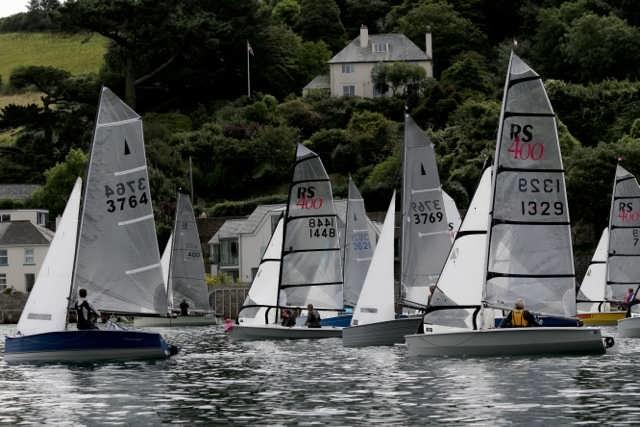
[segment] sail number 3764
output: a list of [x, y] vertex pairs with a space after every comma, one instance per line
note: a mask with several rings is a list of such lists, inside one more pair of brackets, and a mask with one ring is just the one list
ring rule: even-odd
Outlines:
[[141, 204], [148, 204], [149, 200], [146, 191], [147, 187], [146, 182], [146, 178], [143, 177], [136, 180], [131, 180], [117, 183], [112, 188], [109, 184], [105, 185], [105, 194], [106, 198], [107, 212], [112, 213], [117, 210], [121, 211], [127, 208], [135, 208]]

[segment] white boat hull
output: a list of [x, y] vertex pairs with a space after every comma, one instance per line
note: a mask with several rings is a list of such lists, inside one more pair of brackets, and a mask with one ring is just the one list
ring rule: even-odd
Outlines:
[[343, 345], [349, 347], [376, 346], [390, 346], [399, 343], [404, 343], [406, 335], [418, 332], [418, 329], [423, 321], [422, 317], [410, 317], [391, 320], [392, 321], [379, 322], [345, 328], [342, 335], [343, 339]]
[[618, 337], [636, 338], [640, 338], [640, 317], [631, 317], [618, 320]]
[[138, 317], [134, 318], [134, 325], [136, 328], [143, 327], [170, 327], [193, 326], [206, 326], [219, 324], [214, 314], [208, 314], [206, 315], [180, 316], [176, 317]]
[[231, 331], [231, 337], [236, 340], [261, 340], [284, 339], [312, 339], [335, 338], [341, 338], [343, 329], [336, 327], [330, 327], [312, 328], [293, 326], [295, 327], [285, 327], [278, 325], [235, 325]]
[[459, 332], [424, 334], [416, 334], [405, 336], [409, 356], [500, 356], [523, 355], [578, 354], [601, 354], [605, 352], [605, 347], [600, 329], [569, 327], [536, 327], [532, 328], [509, 328]]

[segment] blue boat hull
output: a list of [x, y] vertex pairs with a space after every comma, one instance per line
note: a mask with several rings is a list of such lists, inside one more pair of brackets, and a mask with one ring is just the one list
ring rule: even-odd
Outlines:
[[343, 327], [347, 327], [351, 326], [352, 314], [346, 314], [328, 318], [321, 319], [321, 326]]
[[68, 331], [52, 332], [27, 336], [5, 337], [5, 361], [10, 363], [21, 362], [83, 362], [105, 360], [118, 360], [165, 359], [176, 353], [176, 348], [166, 343], [160, 334], [147, 332], [124, 330], [72, 330]]

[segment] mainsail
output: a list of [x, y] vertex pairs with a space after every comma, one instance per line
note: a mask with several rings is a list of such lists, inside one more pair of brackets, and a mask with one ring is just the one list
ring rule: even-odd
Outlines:
[[318, 155], [299, 143], [296, 153], [296, 161], [286, 210], [279, 287], [279, 306], [304, 307], [310, 303], [319, 309], [341, 310], [343, 306], [343, 283], [337, 213], [334, 206], [330, 180]]
[[430, 311], [425, 318], [426, 323], [474, 329], [473, 316], [475, 310], [481, 306], [483, 285], [485, 272], [487, 243], [487, 222], [491, 197], [491, 180], [492, 168], [488, 167], [483, 173], [480, 181], [460, 228], [457, 233], [448, 257], [437, 283], [437, 287], [429, 301], [429, 307]]
[[401, 278], [405, 302], [425, 305], [429, 293], [429, 289], [436, 281], [446, 259], [451, 245], [451, 236], [437, 168], [434, 147], [430, 139], [417, 125], [409, 115], [405, 115], [404, 154], [403, 163], [402, 230]]
[[278, 222], [262, 258], [256, 274], [251, 285], [249, 292], [243, 304], [243, 308], [239, 314], [239, 322], [243, 324], [263, 324], [275, 322], [278, 290], [278, 280], [280, 268], [282, 244], [283, 238], [284, 219], [282, 217]]
[[605, 301], [611, 299], [611, 295], [610, 287], [606, 285], [606, 271], [607, 255], [609, 236], [608, 228], [604, 228], [599, 241], [589, 266], [581, 284], [577, 297], [578, 303], [578, 311], [585, 312], [590, 312], [607, 311], [609, 304], [601, 304]]
[[189, 304], [190, 310], [209, 312], [210, 308], [207, 287], [205, 280], [204, 264], [197, 226], [193, 209], [189, 196], [178, 193], [175, 222], [172, 237], [172, 242], [169, 272], [169, 291], [174, 304], [180, 304], [184, 299]]
[[576, 316], [575, 279], [569, 219], [563, 166], [557, 132], [556, 119], [540, 76], [512, 52], [506, 80], [496, 148], [490, 222], [488, 232], [488, 258], [483, 301], [490, 307], [510, 309], [518, 298], [524, 298], [528, 309], [538, 313], [571, 317]]
[[629, 288], [637, 289], [640, 284], [640, 223], [640, 187], [636, 178], [622, 166], [617, 165], [609, 222], [609, 237], [607, 271], [607, 283], [610, 287], [612, 292], [611, 299], [615, 301], [623, 301], [625, 292]]
[[76, 242], [82, 185], [82, 180], [78, 177], [71, 193], [53, 239], [48, 250], [33, 288], [30, 293], [17, 325], [17, 335], [29, 335], [48, 332], [61, 331], [65, 329], [68, 306], [68, 298], [71, 287], [71, 283], [73, 268], [73, 256], [69, 256], [74, 252]]
[[344, 304], [350, 306], [354, 307], [357, 301], [373, 255], [375, 236], [367, 218], [364, 201], [358, 189], [350, 176], [349, 178], [348, 197], [347, 202], [345, 236], [344, 285]]
[[394, 192], [387, 212], [382, 230], [359, 297], [353, 313], [352, 322], [353, 326], [393, 320], [395, 316], [394, 280], [394, 242], [395, 220], [395, 192]]
[[140, 116], [108, 89], [103, 87], [101, 95], [85, 187], [73, 283], [75, 292], [81, 288], [87, 289], [89, 299], [100, 310], [136, 314], [165, 314], [167, 310], [167, 297], [162, 273], [151, 199], [144, 146], [142, 122]]

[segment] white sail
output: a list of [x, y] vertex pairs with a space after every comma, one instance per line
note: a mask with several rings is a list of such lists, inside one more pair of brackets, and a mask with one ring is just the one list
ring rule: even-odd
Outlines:
[[405, 301], [412, 303], [426, 305], [430, 286], [435, 284], [446, 259], [451, 243], [451, 237], [436, 162], [434, 147], [430, 139], [417, 125], [409, 115], [405, 115], [404, 156], [403, 162], [402, 229], [401, 280]]
[[393, 320], [395, 316], [394, 279], [394, 246], [395, 212], [395, 193], [394, 191], [385, 219], [382, 230], [359, 297], [352, 318], [352, 326], [362, 325], [377, 322]]
[[450, 233], [451, 241], [454, 239], [457, 232], [460, 227], [461, 223], [461, 218], [456, 204], [454, 200], [447, 192], [443, 190], [442, 192], [445, 209], [446, 216], [448, 221], [448, 228]]
[[640, 284], [640, 265], [638, 261], [640, 256], [640, 187], [636, 178], [622, 166], [617, 166], [611, 206], [609, 226], [609, 238], [607, 268], [607, 284], [611, 289], [611, 299], [615, 301], [623, 301], [625, 293], [629, 287], [635, 290]]
[[[275, 322], [276, 308], [268, 308], [277, 306], [278, 285], [281, 257], [282, 242], [283, 238], [284, 219], [281, 217], [272, 235], [252, 283], [248, 294], [243, 304], [243, 308], [239, 315], [239, 322], [242, 324], [265, 324], [265, 319], [269, 323]], [[266, 319], [267, 310], [269, 318]]]
[[556, 119], [540, 76], [512, 52], [506, 80], [495, 155], [491, 214], [488, 231], [489, 247], [484, 299], [489, 307], [510, 309], [518, 298], [524, 298], [527, 308], [535, 313], [572, 317], [576, 316], [575, 279], [569, 218], [563, 166], [557, 132]]
[[63, 331], [65, 327], [68, 307], [68, 298], [71, 287], [71, 283], [73, 268], [73, 257], [77, 236], [78, 223], [82, 185], [82, 180], [78, 178], [69, 197], [63, 214], [28, 299], [22, 312], [17, 327], [17, 335], [29, 335], [48, 332]]
[[161, 265], [164, 282], [166, 286], [168, 308], [169, 310], [174, 307], [174, 303], [173, 298], [171, 292], [171, 286], [169, 273], [171, 256], [171, 250], [173, 243], [173, 231], [170, 235], [164, 250], [161, 257]]
[[357, 301], [373, 255], [376, 238], [367, 216], [364, 201], [358, 189], [350, 176], [349, 183], [346, 217], [345, 240], [344, 283], [344, 304], [353, 307]]
[[191, 201], [188, 195], [178, 193], [176, 205], [176, 215], [174, 229], [169, 273], [170, 293], [174, 304], [179, 304], [183, 301], [187, 302], [191, 311], [207, 312], [211, 311], [207, 286], [205, 280], [204, 263], [197, 225]]
[[89, 299], [99, 310], [135, 314], [167, 314], [167, 300], [165, 284], [163, 279], [154, 219], [144, 146], [142, 122], [140, 116], [108, 89], [103, 87], [100, 101], [85, 187], [73, 284], [74, 288], [73, 297], [81, 287], [87, 290]]
[[[610, 295], [606, 295], [606, 268], [608, 244], [609, 237], [608, 228], [604, 228], [599, 241], [589, 266], [579, 289], [578, 296], [578, 312], [589, 312], [608, 311], [608, 303], [600, 304], [604, 301], [610, 298]], [[586, 302], [588, 301], [594, 301], [594, 303]]]
[[476, 308], [456, 309], [455, 306], [481, 306], [486, 262], [487, 240], [487, 219], [489, 215], [491, 198], [491, 180], [492, 168], [487, 168], [483, 173], [480, 181], [454, 242], [442, 272], [438, 280], [436, 290], [429, 301], [429, 306], [433, 308], [438, 307], [448, 309], [432, 311], [425, 317], [425, 322], [440, 325], [473, 328], [473, 314]]
[[312, 303], [315, 308], [327, 310], [341, 310], [343, 306], [343, 292], [342, 261], [338, 228], [338, 219], [334, 205], [330, 180], [318, 155], [299, 143], [297, 150], [293, 178], [290, 188], [284, 230], [279, 295], [279, 305], [303, 308]]

